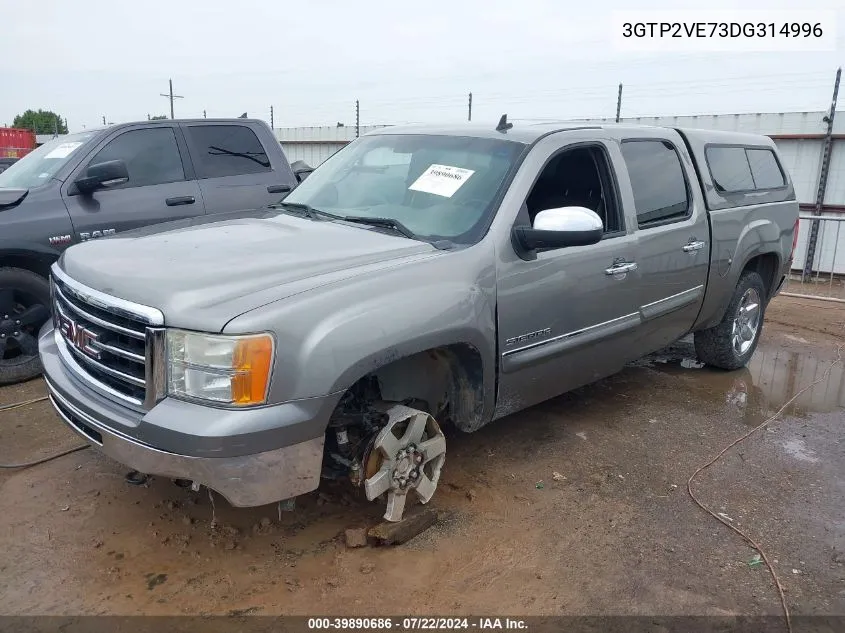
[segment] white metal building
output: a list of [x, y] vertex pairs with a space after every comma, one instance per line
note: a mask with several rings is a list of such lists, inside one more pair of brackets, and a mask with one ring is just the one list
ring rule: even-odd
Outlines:
[[[776, 141], [785, 167], [792, 177], [802, 212], [809, 213], [814, 209], [818, 186], [824, 134], [826, 130], [825, 111], [811, 112], [763, 113], [716, 115], [644, 117], [622, 118], [623, 123], [724, 130], [765, 134]], [[315, 167], [355, 138], [355, 128], [350, 126], [336, 127], [278, 128], [274, 131], [290, 161], [302, 160]], [[845, 211], [845, 111], [837, 111], [834, 123], [832, 154], [822, 216], [841, 216]], [[842, 223], [821, 223], [815, 270], [845, 274], [845, 229], [837, 230]], [[802, 222], [795, 262], [797, 269], [803, 265], [808, 222]], [[613, 123], [614, 119], [597, 118], [578, 120], [585, 123]], [[359, 129], [362, 134], [383, 126], [363, 126]]]
[[[355, 126], [322, 126], [314, 127], [277, 128], [274, 131], [290, 163], [301, 159], [314, 168], [320, 164], [341, 148], [356, 138]], [[368, 132], [386, 126], [380, 125], [360, 126], [359, 133], [362, 135]]]

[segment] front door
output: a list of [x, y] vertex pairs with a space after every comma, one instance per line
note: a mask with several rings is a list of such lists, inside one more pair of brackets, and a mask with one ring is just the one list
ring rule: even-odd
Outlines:
[[[75, 231], [76, 241], [82, 241], [165, 221], [203, 215], [205, 210], [199, 186], [181, 158], [186, 149], [177, 141], [179, 130], [175, 126], [157, 125], [119, 131], [108, 139], [85, 160], [63, 186], [62, 191]], [[82, 194], [76, 190], [73, 181], [84, 174], [89, 165], [120, 159], [127, 164], [129, 180], [124, 184], [102, 188], [90, 194]]]
[[[520, 258], [513, 249], [503, 248], [498, 268], [498, 336], [500, 376], [495, 418], [503, 416], [618, 371], [635, 353], [640, 301], [640, 272], [637, 266], [637, 237], [623, 211], [619, 189], [610, 164], [622, 162], [619, 145], [609, 140], [596, 140], [597, 130], [588, 130], [583, 143], [551, 144], [552, 136], [536, 146], [534, 152], [546, 147], [547, 154], [537, 167], [543, 170], [531, 188], [517, 222], [531, 222], [542, 209], [572, 206], [587, 207], [599, 214], [605, 225], [604, 238], [596, 245], [562, 248], [540, 252], [532, 259]], [[568, 132], [567, 139], [577, 138], [578, 133]]]

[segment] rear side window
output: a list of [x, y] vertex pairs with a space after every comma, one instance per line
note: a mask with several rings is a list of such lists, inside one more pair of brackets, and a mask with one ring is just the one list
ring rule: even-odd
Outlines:
[[158, 127], [146, 129], [131, 130], [121, 134], [110, 141], [89, 161], [88, 166], [114, 160], [123, 160], [126, 164], [129, 175], [128, 183], [116, 188], [127, 188], [154, 185], [181, 181], [185, 179], [183, 166], [173, 129], [169, 127]]
[[198, 154], [194, 159], [199, 178], [211, 178], [265, 172], [271, 171], [270, 161], [258, 138], [250, 128], [240, 125], [202, 125], [200, 126], [187, 126], [185, 130]]
[[749, 191], [782, 187], [786, 182], [773, 152], [768, 149], [756, 148], [717, 146], [708, 146], [706, 150], [706, 157], [712, 178], [718, 190], [722, 192], [736, 192]]
[[756, 189], [778, 188], [785, 185], [784, 177], [773, 152], [767, 149], [747, 149], [746, 154], [751, 170]]
[[630, 178], [634, 196], [638, 225], [642, 227], [673, 220], [681, 220], [688, 216], [690, 209], [688, 189], [679, 155], [672, 144], [666, 141], [648, 140], [629, 140], [622, 143], [622, 152]]

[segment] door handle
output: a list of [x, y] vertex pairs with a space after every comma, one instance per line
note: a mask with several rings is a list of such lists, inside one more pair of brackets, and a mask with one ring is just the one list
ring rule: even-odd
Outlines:
[[172, 197], [166, 199], [166, 206], [174, 206], [194, 204], [196, 199], [192, 196], [181, 196], [179, 197]]
[[611, 276], [615, 275], [624, 274], [637, 270], [638, 266], [635, 262], [620, 262], [622, 263], [615, 264], [611, 267], [605, 270], [605, 274]]
[[267, 193], [281, 193], [290, 192], [292, 189], [291, 185], [271, 185], [267, 187]]
[[697, 251], [703, 249], [705, 245], [705, 241], [691, 241], [681, 248], [685, 252], [692, 252]]

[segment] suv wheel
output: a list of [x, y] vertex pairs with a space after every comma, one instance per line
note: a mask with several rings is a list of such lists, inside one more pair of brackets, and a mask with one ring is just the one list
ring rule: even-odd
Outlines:
[[765, 308], [765, 286], [759, 274], [753, 271], [747, 271], [741, 276], [729, 305], [721, 323], [715, 327], [694, 333], [694, 340], [696, 352], [700, 360], [709, 365], [728, 370], [738, 369], [746, 365], [756, 349], [762, 330]]
[[40, 329], [50, 316], [50, 293], [48, 280], [30, 271], [14, 268], [0, 268], [0, 385], [15, 383], [30, 379], [40, 374], [42, 369], [38, 352], [37, 336]]

